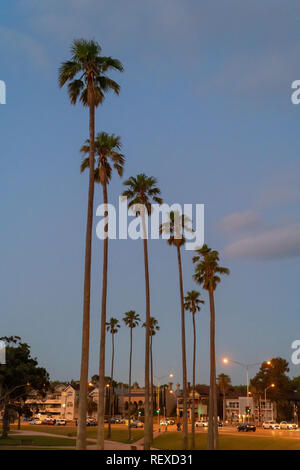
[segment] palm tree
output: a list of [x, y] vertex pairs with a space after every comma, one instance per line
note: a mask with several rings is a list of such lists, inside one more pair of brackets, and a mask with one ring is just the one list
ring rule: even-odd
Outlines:
[[[101, 324], [100, 339], [99, 379], [99, 383], [98, 432], [97, 439], [98, 447], [103, 449], [104, 445], [104, 419], [105, 385], [104, 381], [105, 371], [105, 339], [106, 309], [107, 287], [108, 261], [108, 214], [107, 207], [108, 201], [107, 188], [112, 176], [112, 165], [120, 177], [123, 175], [123, 170], [125, 159], [124, 155], [120, 153], [121, 147], [121, 142], [120, 137], [110, 133], [102, 132], [97, 134], [94, 145], [97, 158], [94, 174], [94, 180], [102, 185], [106, 224], [104, 228], [103, 263], [102, 290]], [[90, 140], [88, 139], [80, 150], [84, 154], [90, 153]], [[89, 162], [88, 158], [84, 158], [81, 165], [81, 171], [84, 171], [89, 166]]]
[[193, 345], [193, 377], [192, 400], [192, 449], [195, 449], [195, 415], [194, 411], [195, 395], [195, 379], [196, 357], [196, 336], [195, 317], [196, 311], [200, 312], [200, 304], [204, 304], [204, 300], [200, 300], [200, 293], [194, 290], [188, 292], [184, 299], [184, 308], [192, 313], [193, 327], [193, 340], [194, 338]]
[[182, 370], [183, 392], [183, 422], [182, 445], [182, 449], [188, 449], [188, 427], [187, 404], [187, 375], [186, 352], [185, 323], [184, 295], [183, 284], [182, 264], [181, 259], [181, 247], [183, 247], [185, 243], [185, 239], [183, 233], [184, 230], [191, 231], [190, 224], [190, 219], [177, 211], [171, 211], [168, 215], [168, 221], [164, 223], [160, 226], [160, 232], [169, 235], [167, 241], [170, 246], [175, 246], [177, 253], [179, 276], [180, 297], [181, 317], [181, 334], [182, 356]]
[[108, 429], [108, 438], [112, 437], [111, 436], [111, 417], [114, 413], [114, 391], [113, 382], [114, 364], [115, 346], [114, 342], [114, 338], [115, 334], [119, 331], [120, 325], [119, 321], [115, 318], [111, 317], [109, 321], [110, 322], [106, 322], [106, 328], [108, 332], [110, 332], [112, 339], [112, 352], [111, 371], [110, 384], [109, 393], [108, 408], [109, 412]]
[[229, 376], [226, 374], [222, 373], [220, 374], [219, 374], [217, 378], [219, 387], [221, 392], [223, 396], [223, 421], [225, 421], [226, 417], [226, 393], [230, 387], [231, 385], [231, 380]]
[[73, 41], [71, 48], [71, 59], [62, 63], [59, 69], [59, 86], [63, 87], [67, 82], [70, 102], [75, 105], [79, 99], [83, 105], [89, 108], [89, 139], [91, 143], [89, 154], [89, 178], [88, 205], [86, 229], [83, 309], [82, 340], [80, 382], [80, 392], [78, 416], [77, 449], [86, 449], [86, 424], [88, 381], [90, 320], [90, 289], [92, 236], [94, 189], [94, 161], [95, 109], [103, 102], [106, 91], [111, 90], [119, 94], [119, 85], [107, 76], [106, 72], [112, 69], [123, 71], [122, 64], [116, 59], [101, 56], [101, 47], [96, 41], [80, 39]]
[[131, 385], [132, 357], [132, 329], [139, 325], [140, 321], [140, 316], [134, 311], [132, 310], [125, 313], [123, 318], [124, 324], [130, 328], [130, 344], [129, 367], [129, 374], [128, 397], [128, 415], [129, 413], [128, 420], [128, 440], [130, 443], [131, 439], [130, 414], [131, 404]]
[[212, 450], [216, 450], [218, 446], [217, 397], [216, 378], [215, 345], [215, 317], [214, 292], [217, 286], [221, 281], [220, 274], [229, 274], [229, 269], [224, 267], [219, 266], [219, 253], [215, 250], [211, 250], [205, 243], [202, 247], [196, 250], [197, 254], [193, 259], [193, 262], [196, 263], [194, 277], [195, 281], [208, 291], [210, 304], [210, 377], [209, 412], [208, 435], [208, 449]]
[[[160, 330], [157, 319], [154, 318], [156, 317], [150, 317], [150, 414], [152, 417], [151, 436], [151, 442], [153, 442], [153, 408], [154, 410], [153, 403], [153, 350], [152, 345], [153, 337], [156, 333], [156, 332]], [[146, 328], [146, 322], [144, 322], [142, 326]]]
[[123, 193], [123, 197], [126, 197], [129, 201], [128, 206], [132, 208], [137, 216], [140, 216], [142, 224], [144, 251], [145, 281], [146, 305], [146, 322], [145, 345], [145, 422], [144, 445], [145, 450], [150, 450], [152, 417], [150, 417], [149, 388], [149, 367], [150, 341], [150, 288], [149, 277], [148, 254], [147, 236], [146, 229], [146, 214], [151, 214], [151, 201], [161, 204], [163, 200], [159, 197], [160, 193], [160, 189], [156, 186], [157, 182], [154, 177], [149, 177], [144, 174], [139, 174], [135, 177], [131, 177], [123, 183], [127, 188]]

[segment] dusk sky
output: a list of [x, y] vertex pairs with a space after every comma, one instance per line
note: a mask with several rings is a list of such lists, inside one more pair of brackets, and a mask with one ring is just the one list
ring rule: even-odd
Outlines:
[[[0, 199], [1, 232], [0, 307], [0, 335], [18, 335], [32, 346], [32, 353], [49, 372], [52, 379], [68, 380], [79, 379], [81, 342], [84, 245], [87, 200], [88, 174], [80, 174], [80, 147], [88, 136], [88, 111], [79, 104], [74, 107], [69, 102], [66, 89], [59, 90], [57, 79], [60, 62], [70, 58], [70, 44], [74, 38], [94, 39], [101, 44], [103, 54], [118, 58], [124, 65], [124, 73], [112, 75], [122, 85], [119, 97], [109, 94], [96, 112], [96, 132], [104, 131], [121, 136], [126, 162], [124, 178], [143, 172], [156, 177], [165, 203], [205, 203], [205, 242], [220, 251], [221, 265], [228, 267], [232, 273], [223, 279], [215, 294], [217, 373], [228, 372], [234, 384], [246, 383], [243, 368], [221, 365], [223, 355], [241, 362], [254, 363], [280, 356], [290, 361], [292, 341], [300, 337], [299, 287], [300, 273], [300, 161], [300, 107], [291, 103], [292, 82], [300, 78], [299, 2], [270, 0], [218, 1], [153, 0], [146, 2], [135, 0], [2, 0], [0, 27], [0, 80], [6, 81], [7, 105], [0, 105], [1, 138]], [[154, 374], [161, 377], [173, 371], [175, 384], [181, 380], [180, 312], [176, 250], [162, 240], [151, 240], [149, 244], [151, 295], [151, 314], [157, 318], [161, 329], [154, 339]], [[142, 240], [116, 240], [110, 242], [108, 303], [107, 316], [121, 319], [124, 312], [133, 309], [145, 317], [144, 265]], [[96, 238], [94, 229], [92, 279], [90, 376], [98, 372], [102, 254], [102, 242]], [[209, 383], [209, 306], [207, 292], [202, 292], [205, 302], [197, 321], [198, 360], [196, 382]], [[116, 339], [116, 379], [128, 382], [129, 330], [123, 325]], [[135, 329], [134, 335], [133, 381], [144, 382], [144, 329]], [[192, 251], [183, 252], [184, 290], [200, 289], [193, 281]], [[188, 377], [191, 381], [192, 363], [192, 317], [187, 311]], [[116, 204], [123, 189], [122, 181], [115, 173], [109, 188], [109, 200]], [[95, 187], [95, 206], [102, 202], [101, 188]], [[110, 339], [108, 335], [106, 375], [110, 369]], [[300, 367], [291, 365], [291, 376], [300, 375]]]

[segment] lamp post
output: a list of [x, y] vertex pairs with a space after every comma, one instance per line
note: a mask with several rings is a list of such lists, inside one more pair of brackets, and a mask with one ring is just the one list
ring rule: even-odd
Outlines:
[[160, 425], [160, 381], [165, 378], [167, 377], [172, 378], [175, 376], [173, 375], [175, 374], [171, 373], [170, 374], [158, 377], [154, 375], [154, 376], [157, 380], [158, 383], [157, 388], [157, 397], [158, 395], [157, 402], [158, 420], [158, 425]]
[[[247, 395], [246, 406], [248, 407], [249, 386], [249, 368], [252, 367], [262, 364], [260, 363], [253, 363], [249, 364], [240, 362], [235, 360], [230, 359], [226, 357], [222, 359], [222, 361], [224, 364], [228, 364], [231, 362], [240, 366], [246, 369], [246, 377], [247, 391]], [[265, 362], [267, 365], [271, 365], [271, 361], [269, 360]]]
[[[267, 390], [268, 390], [275, 387], [275, 385], [273, 382], [271, 385], [265, 388], [264, 393], [264, 410], [266, 414], [266, 394]], [[273, 415], [273, 411], [272, 410], [272, 416]], [[272, 417], [273, 420], [273, 416]], [[264, 417], [265, 419], [265, 416]]]

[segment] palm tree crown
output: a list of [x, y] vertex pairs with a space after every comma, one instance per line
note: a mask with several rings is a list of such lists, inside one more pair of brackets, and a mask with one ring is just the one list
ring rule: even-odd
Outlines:
[[125, 325], [129, 327], [130, 328], [135, 328], [140, 322], [140, 316], [135, 311], [131, 310], [129, 311], [124, 313], [123, 322], [124, 320]]
[[[155, 335], [157, 331], [161, 330], [158, 324], [158, 320], [154, 317], [150, 317], [150, 323], [149, 327], [150, 333], [149, 333], [151, 337]], [[146, 327], [146, 322], [144, 322], [142, 326], [145, 327]]]
[[205, 303], [204, 301], [199, 298], [201, 294], [197, 291], [193, 290], [192, 291], [188, 291], [187, 294], [184, 299], [184, 305], [185, 309], [191, 311], [189, 312], [195, 313], [200, 310], [200, 305]]
[[168, 215], [168, 220], [160, 225], [160, 235], [164, 233], [169, 236], [167, 241], [169, 245], [173, 245], [177, 247], [180, 247], [184, 245], [186, 240], [183, 234], [184, 231], [192, 232], [193, 231], [191, 227], [191, 219], [178, 211], [170, 211]]
[[[111, 161], [119, 176], [122, 177], [125, 160], [124, 155], [120, 151], [122, 146], [120, 137], [113, 134], [109, 134], [105, 132], [97, 133], [95, 140], [95, 155], [97, 155], [97, 163], [94, 174], [94, 181], [102, 184], [102, 185], [110, 182], [112, 174], [112, 169], [110, 161]], [[89, 154], [90, 150], [90, 141], [88, 138], [85, 143], [81, 148], [81, 152], [84, 154]], [[81, 172], [82, 172], [89, 167], [89, 158], [85, 157], [82, 161], [81, 166]]]
[[71, 103], [76, 104], [78, 97], [84, 106], [89, 106], [92, 102], [96, 107], [104, 101], [104, 93], [112, 89], [118, 95], [120, 88], [118, 84], [107, 76], [106, 72], [113, 69], [122, 72], [123, 66], [119, 60], [108, 57], [101, 56], [101, 47], [97, 42], [90, 40], [79, 39], [72, 42], [71, 49], [71, 59], [62, 63], [59, 69], [59, 86], [62, 87], [68, 82], [68, 91]]
[[118, 320], [115, 318], [111, 317], [109, 321], [110, 322], [106, 322], [107, 331], [111, 333], [113, 335], [117, 333], [119, 328], [120, 328], [120, 324]]
[[156, 178], [147, 176], [143, 173], [138, 175], [135, 177], [131, 177], [123, 183], [127, 188], [123, 193], [123, 197], [127, 197], [129, 201], [128, 207], [133, 207], [133, 209], [135, 205], [143, 205], [146, 207], [148, 214], [151, 214], [151, 200], [159, 204], [162, 204], [162, 198], [159, 197], [160, 193], [160, 189], [156, 186], [157, 182]]
[[204, 289], [214, 291], [221, 280], [219, 274], [224, 274], [228, 275], [230, 272], [228, 268], [222, 267], [218, 265], [219, 259], [219, 254], [217, 250], [212, 250], [205, 244], [200, 248], [195, 251], [199, 254], [193, 257], [193, 263], [198, 263], [195, 268], [194, 278], [196, 282], [202, 285]]
[[222, 373], [220, 374], [219, 374], [217, 378], [218, 380], [218, 384], [222, 393], [224, 394], [228, 390], [231, 385], [231, 378], [226, 374]]

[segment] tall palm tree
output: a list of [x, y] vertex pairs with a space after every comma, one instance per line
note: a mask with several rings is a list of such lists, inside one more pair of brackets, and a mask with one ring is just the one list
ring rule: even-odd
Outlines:
[[185, 243], [185, 239], [183, 231], [191, 231], [190, 224], [190, 219], [177, 211], [171, 211], [168, 215], [168, 220], [160, 225], [160, 234], [164, 233], [168, 235], [167, 243], [171, 246], [175, 246], [177, 253], [179, 275], [180, 298], [181, 318], [181, 334], [182, 356], [182, 371], [183, 393], [183, 422], [182, 445], [182, 449], [188, 449], [188, 426], [187, 403], [187, 374], [186, 351], [185, 324], [184, 294], [183, 285], [183, 280], [181, 256], [181, 249]]
[[[105, 335], [106, 313], [107, 284], [108, 266], [108, 214], [107, 207], [108, 201], [107, 188], [112, 176], [112, 167], [115, 169], [120, 177], [123, 175], [123, 170], [125, 159], [124, 155], [120, 153], [121, 147], [121, 142], [120, 137], [113, 134], [109, 134], [105, 132], [101, 132], [96, 135], [94, 146], [94, 150], [97, 157], [95, 164], [94, 177], [94, 181], [101, 184], [103, 192], [103, 200], [105, 207], [105, 219], [106, 224], [104, 228], [103, 261], [102, 290], [100, 345], [99, 372], [99, 394], [98, 417], [98, 423], [97, 444], [100, 449], [104, 449], [104, 425], [105, 403], [105, 343], [106, 339]], [[91, 145], [89, 138], [82, 147], [81, 151], [84, 155], [89, 154]], [[89, 167], [89, 159], [84, 157], [81, 166], [81, 172]]]
[[210, 380], [209, 405], [208, 442], [207, 440], [208, 449], [212, 450], [216, 450], [218, 446], [217, 397], [216, 378], [215, 345], [215, 316], [214, 293], [217, 286], [221, 281], [220, 275], [224, 274], [229, 275], [229, 269], [224, 267], [219, 266], [219, 253], [215, 250], [211, 250], [205, 243], [202, 247], [196, 250], [197, 254], [193, 259], [193, 262], [196, 263], [194, 277], [195, 281], [208, 291], [210, 304]]
[[101, 56], [101, 47], [96, 41], [80, 39], [72, 41], [71, 50], [71, 59], [62, 63], [59, 69], [59, 86], [63, 87], [67, 82], [70, 102], [75, 105], [79, 99], [83, 105], [89, 108], [89, 139], [91, 143], [89, 153], [89, 179], [88, 204], [86, 230], [83, 308], [82, 341], [80, 381], [80, 392], [78, 416], [77, 449], [86, 449], [86, 423], [88, 384], [89, 346], [90, 312], [90, 291], [92, 236], [94, 189], [94, 162], [95, 110], [103, 101], [107, 91], [111, 90], [119, 95], [119, 85], [105, 74], [109, 71], [114, 70], [124, 71], [122, 65], [117, 59]]
[[150, 396], [149, 381], [149, 365], [150, 343], [150, 286], [149, 277], [148, 254], [146, 223], [146, 214], [151, 214], [152, 209], [151, 204], [152, 201], [161, 205], [162, 200], [159, 196], [160, 194], [160, 190], [157, 186], [157, 180], [153, 177], [149, 177], [144, 174], [139, 174], [135, 177], [131, 177], [123, 183], [127, 188], [123, 193], [123, 197], [125, 197], [129, 200], [128, 205], [130, 207], [134, 210], [135, 214], [141, 218], [143, 234], [144, 255], [145, 277], [146, 309], [146, 322], [145, 345], [145, 420], [144, 443], [145, 450], [149, 450], [151, 441], [151, 433], [152, 417], [150, 417], [150, 405], [149, 400]]
[[195, 449], [195, 415], [194, 411], [195, 395], [195, 379], [196, 357], [196, 335], [195, 316], [196, 312], [200, 312], [200, 305], [205, 303], [200, 298], [200, 292], [193, 290], [188, 292], [184, 299], [184, 308], [192, 313], [193, 327], [193, 375], [192, 401], [192, 449]]
[[123, 318], [124, 324], [130, 328], [130, 344], [129, 367], [129, 374], [128, 397], [128, 440], [130, 443], [131, 439], [130, 415], [131, 403], [131, 387], [132, 365], [132, 335], [133, 329], [139, 325], [140, 321], [140, 316], [134, 311], [132, 310], [125, 313]]
[[108, 438], [112, 437], [111, 436], [111, 415], [114, 414], [114, 390], [113, 383], [114, 363], [115, 347], [114, 338], [120, 327], [120, 325], [119, 321], [115, 318], [111, 317], [109, 321], [110, 322], [106, 322], [106, 327], [107, 331], [111, 334], [112, 342], [112, 353], [111, 370], [110, 385], [109, 389], [108, 406], [109, 413], [108, 426]]
[[[153, 442], [153, 411], [154, 407], [153, 406], [153, 346], [153, 337], [156, 333], [156, 332], [160, 330], [157, 319], [156, 318], [151, 316], [150, 319], [150, 414], [152, 418], [151, 435], [151, 442]], [[146, 322], [144, 322], [142, 326], [146, 328]]]
[[225, 421], [226, 417], [226, 393], [230, 387], [231, 385], [231, 378], [226, 374], [222, 373], [217, 376], [218, 385], [223, 396], [223, 421]]

